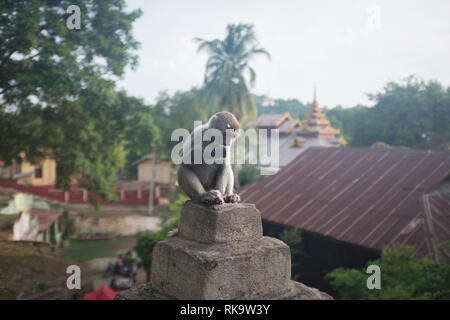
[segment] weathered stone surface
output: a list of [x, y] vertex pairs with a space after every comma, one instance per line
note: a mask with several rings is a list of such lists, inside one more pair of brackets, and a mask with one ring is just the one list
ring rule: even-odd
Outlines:
[[280, 240], [262, 236], [262, 226], [260, 212], [251, 204], [228, 204], [216, 206], [206, 206], [189, 201], [184, 206], [181, 215], [178, 236], [167, 239], [158, 243], [153, 250], [151, 283], [118, 294], [115, 299], [133, 300], [150, 299], [316, 299], [332, 299], [329, 295], [291, 280], [290, 248]]
[[[267, 296], [253, 297], [250, 299], [259, 300], [332, 300], [333, 298], [329, 295], [314, 288], [309, 287], [299, 282], [292, 281], [289, 285], [289, 289], [284, 295], [267, 297]], [[173, 300], [177, 298], [173, 297], [170, 297], [166, 295], [162, 294], [150, 284], [144, 284], [126, 291], [121, 292], [116, 295], [115, 300]]]
[[278, 239], [263, 237], [257, 241], [249, 242], [218, 243], [212, 244], [202, 244], [178, 238], [174, 238], [158, 243], [153, 252], [152, 275], [152, 283], [155, 288], [168, 295], [181, 299], [246, 299], [259, 296], [278, 296], [287, 292], [290, 279], [290, 254], [289, 247]]
[[179, 236], [185, 239], [203, 243], [242, 241], [251, 241], [262, 237], [262, 229], [261, 214], [253, 204], [227, 204], [212, 206], [207, 206], [190, 201], [187, 201], [184, 206], [180, 217], [179, 230]]

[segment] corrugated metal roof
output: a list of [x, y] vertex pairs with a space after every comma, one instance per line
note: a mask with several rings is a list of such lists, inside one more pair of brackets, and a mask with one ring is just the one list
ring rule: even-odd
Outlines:
[[450, 173], [450, 151], [425, 151], [400, 148], [381, 149], [365, 148], [320, 148], [310, 147], [276, 174], [243, 187], [240, 191], [242, 201], [254, 203], [261, 212], [263, 219], [316, 233], [342, 241], [378, 250], [395, 243], [416, 245], [416, 249], [431, 255], [435, 244], [450, 239], [450, 196], [447, 192], [430, 195], [426, 193], [432, 188], [436, 188]]
[[34, 170], [30, 171], [21, 173], [14, 174], [12, 178], [14, 180], [24, 177], [33, 175], [34, 174]]
[[43, 232], [44, 231], [51, 226], [62, 213], [62, 210], [49, 210], [33, 208], [29, 210], [30, 214], [35, 215], [38, 217], [39, 229], [39, 231]]

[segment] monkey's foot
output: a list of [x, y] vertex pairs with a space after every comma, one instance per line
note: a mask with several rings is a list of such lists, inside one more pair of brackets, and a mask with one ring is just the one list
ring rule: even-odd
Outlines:
[[200, 201], [203, 203], [210, 205], [219, 204], [223, 204], [224, 202], [224, 200], [222, 195], [218, 190], [214, 190], [214, 189], [207, 192], [202, 195]]
[[225, 196], [224, 201], [227, 203], [236, 203], [240, 202], [240, 196], [238, 194], [234, 193], [233, 194], [227, 195]]

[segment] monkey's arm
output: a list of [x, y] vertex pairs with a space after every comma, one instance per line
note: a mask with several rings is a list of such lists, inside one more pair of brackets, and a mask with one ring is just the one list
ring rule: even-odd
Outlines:
[[225, 164], [221, 173], [220, 172], [217, 181], [216, 189], [217, 189], [224, 194], [224, 201], [228, 203], [236, 203], [240, 201], [240, 199], [239, 195], [233, 192], [234, 186], [234, 174], [233, 172], [230, 164], [226, 165]]
[[219, 171], [218, 171], [216, 179], [216, 184], [215, 189], [222, 193], [224, 196], [226, 193], [228, 184], [229, 174], [229, 173], [226, 167], [228, 166], [224, 165], [223, 165]]
[[178, 182], [181, 188], [192, 200], [208, 204], [220, 204], [224, 202], [224, 200], [220, 192], [216, 190], [210, 190], [207, 192], [200, 181], [196, 174], [190, 169], [182, 165], [178, 171]]
[[178, 182], [181, 188], [191, 199], [195, 201], [199, 201], [201, 196], [206, 192], [204, 188], [198, 178], [190, 168], [184, 166], [180, 166], [178, 173]]

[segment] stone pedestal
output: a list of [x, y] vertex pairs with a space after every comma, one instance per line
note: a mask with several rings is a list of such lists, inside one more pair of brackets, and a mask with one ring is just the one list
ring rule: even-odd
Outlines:
[[253, 204], [228, 204], [213, 206], [207, 206], [189, 201], [184, 206], [181, 214], [178, 235], [160, 242], [154, 248], [152, 260], [152, 272], [151, 283], [119, 294], [115, 299], [284, 299], [330, 299], [330, 296], [291, 280], [291, 264], [289, 247], [277, 238], [263, 237], [261, 217], [260, 213]]

